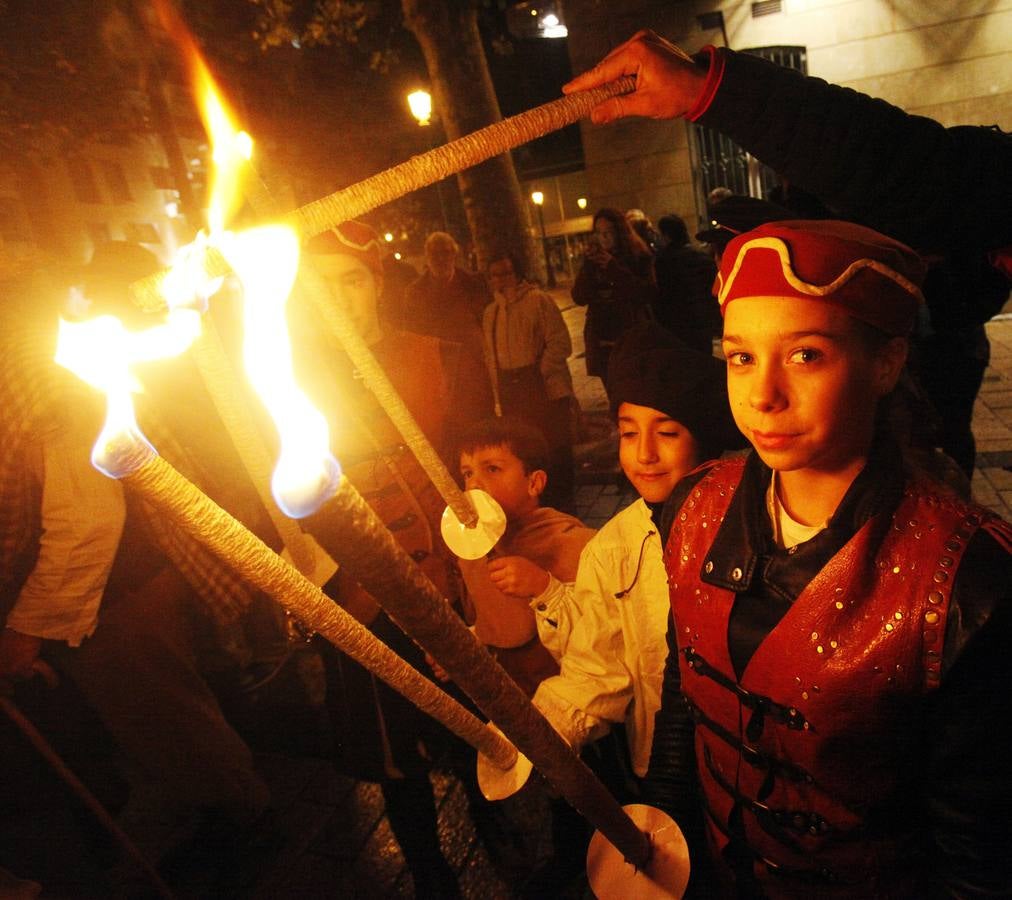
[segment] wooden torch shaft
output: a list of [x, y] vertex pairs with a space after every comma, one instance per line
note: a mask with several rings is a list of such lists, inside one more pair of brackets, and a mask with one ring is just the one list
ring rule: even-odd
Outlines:
[[126, 450], [119, 458], [135, 457], [126, 464], [116, 467], [120, 480], [213, 552], [240, 575], [293, 612], [306, 627], [317, 632], [481, 752], [508, 768], [515, 762], [517, 749], [414, 669], [327, 596], [153, 451], [146, 447]]
[[481, 709], [531, 761], [576, 810], [582, 814], [637, 868], [643, 868], [650, 857], [650, 844], [647, 835], [638, 828], [587, 766], [576, 756], [515, 683], [472, 634], [452, 608], [399, 545], [347, 479], [342, 477], [336, 493], [314, 514], [303, 520], [305, 527], [330, 554], [377, 600], [404, 631], [429, 652]]
[[[498, 122], [412, 158], [391, 168], [297, 209], [283, 217], [283, 222], [295, 228], [304, 240], [398, 198], [579, 120], [604, 99], [634, 90], [635, 77], [626, 76], [599, 88], [572, 94]], [[157, 273], [130, 286], [135, 300], [143, 309], [156, 310], [165, 306], [159, 287], [165, 273]], [[204, 250], [203, 267], [209, 280], [227, 274], [230, 269], [222, 254], [212, 246]]]
[[446, 504], [452, 509], [459, 521], [469, 527], [476, 526], [478, 519], [475, 508], [458, 486], [373, 354], [346, 315], [336, 307], [329, 296], [323, 296], [323, 285], [315, 282], [303, 284], [317, 313], [341, 344], [353, 364], [361, 375], [365, 384], [372, 392]]

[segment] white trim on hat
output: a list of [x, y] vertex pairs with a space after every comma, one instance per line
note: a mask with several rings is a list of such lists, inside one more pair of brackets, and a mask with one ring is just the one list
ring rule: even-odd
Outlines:
[[924, 302], [923, 294], [918, 286], [879, 260], [863, 258], [854, 261], [838, 276], [831, 282], [825, 285], [816, 285], [804, 281], [793, 270], [790, 257], [790, 248], [784, 240], [774, 237], [760, 237], [748, 241], [741, 246], [725, 284], [719, 271], [717, 277], [718, 290], [717, 299], [722, 308], [749, 250], [758, 249], [772, 249], [778, 254], [785, 280], [801, 293], [816, 297], [825, 297], [835, 292], [864, 269], [871, 269], [896, 284], [911, 295], [920, 303]]

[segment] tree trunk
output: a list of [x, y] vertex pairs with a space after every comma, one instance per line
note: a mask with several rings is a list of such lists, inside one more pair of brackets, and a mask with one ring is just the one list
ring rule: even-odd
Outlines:
[[[500, 120], [501, 114], [490, 76], [477, 24], [477, 12], [468, 0], [401, 0], [405, 23], [415, 36], [424, 54], [431, 83], [434, 113], [441, 116], [447, 136], [452, 140]], [[457, 174], [464, 209], [476, 248], [479, 267], [485, 267], [492, 253], [499, 249], [517, 250], [527, 271], [533, 275], [543, 275], [543, 263], [537, 250], [529, 216], [529, 204], [525, 202], [511, 157], [508, 153]]]

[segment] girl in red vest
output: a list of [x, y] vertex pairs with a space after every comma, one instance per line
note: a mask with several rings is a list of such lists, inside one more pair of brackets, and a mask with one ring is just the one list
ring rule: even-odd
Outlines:
[[855, 224], [828, 222], [773, 222], [734, 238], [724, 253], [716, 287], [723, 317], [729, 400], [736, 423], [754, 447], [747, 457], [705, 465], [680, 483], [666, 508], [666, 562], [673, 613], [662, 706], [657, 718], [648, 780], [654, 801], [674, 814], [693, 842], [693, 890], [704, 896], [858, 898], [998, 895], [1010, 888], [1010, 779], [1002, 711], [1008, 708], [1012, 528], [993, 513], [962, 502], [908, 464], [883, 424], [885, 402], [900, 376], [920, 302], [921, 260], [902, 244]]

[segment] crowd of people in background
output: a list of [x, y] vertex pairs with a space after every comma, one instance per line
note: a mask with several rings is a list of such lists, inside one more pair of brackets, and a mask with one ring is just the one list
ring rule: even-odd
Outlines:
[[[1007, 843], [1012, 805], [999, 725], [1011, 682], [1012, 527], [971, 501], [973, 404], [989, 357], [984, 324], [1010, 296], [1012, 142], [999, 130], [943, 126], [751, 56], [710, 48], [691, 60], [654, 33], [637, 34], [569, 87], [582, 90], [636, 72], [637, 90], [593, 111], [601, 124], [623, 115], [682, 116], [724, 131], [783, 175], [780, 190], [764, 199], [712, 191], [697, 230], [671, 211], [653, 223], [640, 209], [599, 208], [570, 299], [585, 310], [583, 367], [603, 382], [631, 504], [596, 533], [573, 516], [580, 420], [565, 291], [547, 292], [525, 271], [520, 247], [495, 248], [476, 273], [461, 265], [458, 241], [442, 230], [427, 235], [420, 275], [393, 261], [371, 226], [349, 221], [311, 240], [291, 309], [301, 380], [327, 418], [347, 478], [531, 701], [623, 802], [651, 802], [673, 815], [690, 843], [692, 897], [851, 897], [1000, 896], [1012, 889]], [[159, 264], [139, 246], [100, 246], [85, 271], [6, 285], [0, 365], [0, 548], [2, 559], [0, 682], [18, 683], [51, 665], [74, 681], [120, 749], [130, 793], [119, 816], [166, 872], [193, 847], [218, 847], [223, 887], [238, 855], [263, 852], [275, 834], [267, 788], [212, 689], [216, 679], [274, 658], [293, 630], [283, 612], [90, 465], [101, 404], [51, 360], [62, 298], [71, 283], [83, 285], [90, 315], [111, 312], [140, 328], [127, 289]], [[441, 851], [430, 769], [445, 764], [462, 783], [478, 834], [490, 847], [515, 825], [478, 790], [472, 751], [337, 648], [314, 639], [324, 673], [333, 765], [349, 777], [378, 784], [418, 897], [459, 897], [456, 873]], [[190, 356], [142, 368], [141, 426], [173, 464], [277, 551], [283, 545]], [[439, 538], [443, 502], [351, 361], [314, 318], [314, 290], [348, 317], [461, 487], [486, 490], [503, 508], [507, 531], [489, 558], [456, 560]], [[589, 832], [561, 800], [549, 797], [554, 853], [517, 888], [522, 897], [558, 896], [581, 875]], [[414, 667], [445, 683], [446, 676], [344, 571], [328, 567], [320, 588]], [[233, 355], [237, 332], [225, 302], [215, 324]], [[919, 181], [898, 177], [916, 147]], [[134, 820], [153, 806], [164, 815], [159, 828]], [[818, 141], [813, 121], [848, 141]], [[124, 897], [136, 884], [109, 882]]]

